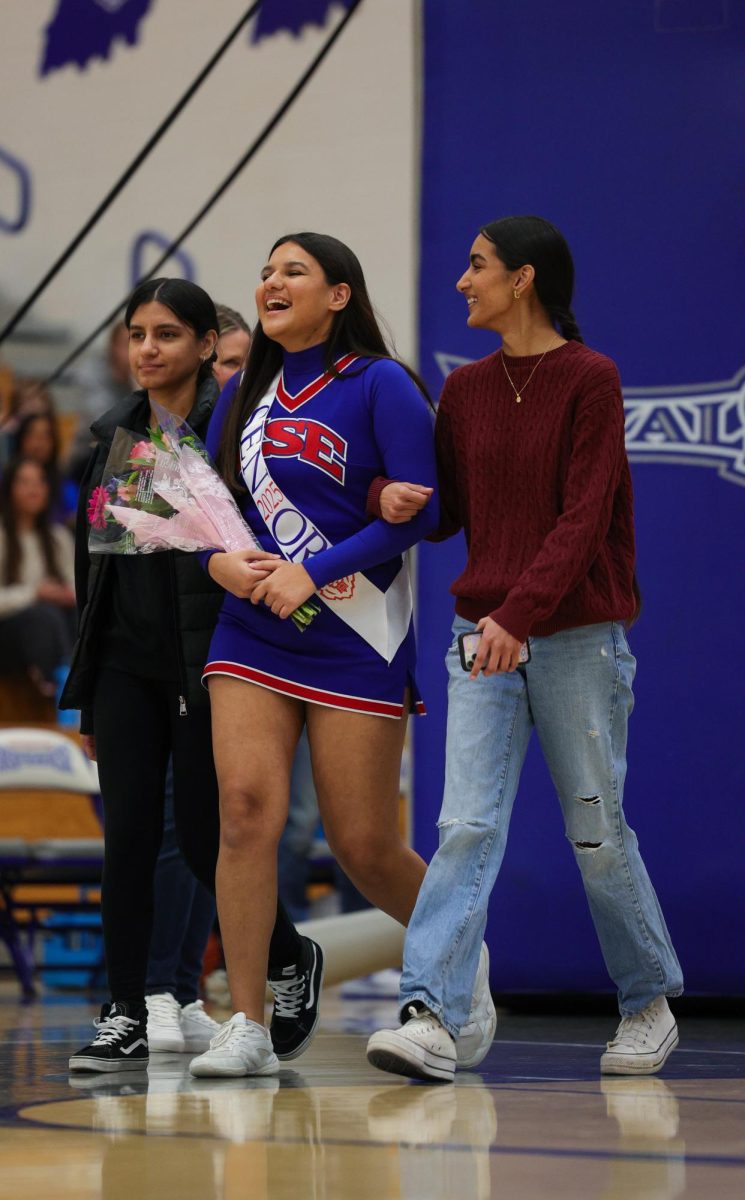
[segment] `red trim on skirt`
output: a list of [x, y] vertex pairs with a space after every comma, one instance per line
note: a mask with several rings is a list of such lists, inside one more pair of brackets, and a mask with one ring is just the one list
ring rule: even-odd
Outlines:
[[[401, 718], [404, 710], [404, 704], [347, 695], [307, 686], [237, 663], [217, 660], [208, 663], [203, 670], [203, 680], [211, 675], [224, 675], [240, 679], [298, 699], [339, 709], [392, 718]], [[412, 710], [418, 715], [426, 715], [426, 709], [423, 701], [417, 700]]]

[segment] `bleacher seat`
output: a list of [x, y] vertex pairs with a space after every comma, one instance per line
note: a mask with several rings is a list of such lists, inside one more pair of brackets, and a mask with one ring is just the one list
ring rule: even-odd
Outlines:
[[17, 831], [0, 838], [0, 937], [6, 944], [25, 996], [34, 995], [33, 935], [43, 924], [38, 913], [51, 907], [69, 910], [90, 909], [91, 903], [83, 897], [57, 905], [44, 898], [16, 901], [15, 893], [20, 885], [97, 885], [100, 881], [103, 858], [103, 840], [100, 829], [99, 788], [97, 769], [73, 738], [52, 730], [22, 727], [0, 729], [0, 828], [2, 824], [3, 798], [20, 793], [42, 793], [47, 805], [64, 804], [65, 798], [86, 796], [96, 810], [96, 836], [45, 837], [45, 831], [29, 830], [29, 836], [19, 836]]

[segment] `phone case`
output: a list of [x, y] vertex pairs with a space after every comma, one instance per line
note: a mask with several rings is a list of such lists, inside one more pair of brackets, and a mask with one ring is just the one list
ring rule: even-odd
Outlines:
[[[461, 665], [464, 671], [471, 672], [478, 648], [478, 643], [481, 636], [480, 632], [469, 632], [458, 635], [458, 643]], [[528, 642], [521, 644], [519, 656], [519, 664], [522, 665], [530, 661], [530, 650]]]

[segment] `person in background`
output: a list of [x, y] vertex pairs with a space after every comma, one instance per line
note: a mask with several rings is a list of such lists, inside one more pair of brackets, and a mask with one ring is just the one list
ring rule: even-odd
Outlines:
[[15, 434], [22, 419], [29, 414], [44, 414], [56, 416], [56, 406], [51, 392], [39, 378], [15, 378], [6, 367], [0, 367], [7, 399], [0, 413], [0, 435], [9, 438]]
[[54, 697], [59, 673], [69, 659], [74, 635], [74, 546], [72, 536], [65, 527], [52, 521], [50, 513], [51, 493], [47, 472], [35, 459], [19, 457], [8, 466], [0, 482], [0, 672], [5, 675], [21, 672], [27, 674], [41, 695], [50, 699]]
[[[501, 350], [452, 372], [443, 388], [436, 425], [441, 514], [438, 539], [464, 530], [469, 551], [465, 569], [453, 584], [456, 614], [446, 662], [449, 676], [445, 787], [439, 822], [440, 845], [428, 868], [406, 936], [400, 995], [401, 1029], [377, 1031], [368, 1042], [368, 1061], [383, 1070], [418, 1078], [452, 1081], [456, 1065], [455, 1041], [468, 1012], [466, 981], [473, 976], [526, 751], [534, 727], [557, 791], [565, 825], [609, 974], [616, 985], [622, 1022], [599, 1062], [602, 1073], [639, 1075], [658, 1071], [678, 1042], [677, 1026], [666, 999], [682, 992], [683, 976], [653, 887], [623, 812], [628, 717], [632, 711], [635, 665], [626, 631], [639, 613], [631, 477], [625, 449], [623, 399], [616, 364], [584, 344], [571, 309], [575, 271], [567, 241], [550, 222], [535, 216], [504, 218], [483, 227], [470, 248], [469, 265], [456, 285], [467, 305], [467, 325], [501, 335]], [[382, 510], [398, 525], [430, 503], [423, 488], [379, 479], [376, 487]], [[475, 641], [474, 662], [464, 670], [459, 649], [460, 637]]]
[[145, 986], [148, 1046], [151, 1052], [198, 1052], [219, 1030], [219, 1026], [205, 1011], [199, 995], [199, 985], [206, 948], [215, 919], [216, 909], [214, 895], [192, 872], [179, 846], [174, 807], [172, 762], [169, 762], [165, 783], [163, 839], [155, 868], [153, 922]]
[[225, 305], [216, 305], [219, 335], [216, 347], [216, 357], [213, 367], [213, 372], [221, 390], [231, 377], [243, 368], [251, 343], [251, 329], [241, 314], [235, 310]]
[[[170, 763], [166, 784], [163, 841], [156, 864], [154, 918], [146, 985], [149, 1048], [153, 1051], [193, 1051], [202, 1048], [198, 1038], [189, 1037], [189, 1021], [201, 1019], [202, 1008], [198, 993], [201, 965], [216, 915], [214, 896], [193, 875], [179, 847], [174, 820], [172, 767]], [[220, 389], [242, 366], [250, 345], [250, 329], [241, 314], [225, 305], [216, 306], [218, 335], [211, 371]], [[222, 1007], [230, 1004], [226, 978], [220, 997]], [[220, 948], [220, 959], [215, 969], [224, 978], [224, 961]], [[285, 905], [290, 918], [297, 919], [291, 908]], [[212, 993], [218, 979], [212, 979]]]
[[19, 422], [15, 436], [15, 456], [33, 459], [40, 464], [46, 472], [50, 488], [52, 520], [61, 523], [68, 523], [76, 510], [77, 490], [74, 486], [68, 487], [62, 478], [60, 470], [60, 448], [59, 433], [56, 416], [52, 413], [29, 412]]

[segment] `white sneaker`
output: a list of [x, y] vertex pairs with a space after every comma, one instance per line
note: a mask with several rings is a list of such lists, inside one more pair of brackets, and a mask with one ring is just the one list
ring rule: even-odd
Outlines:
[[676, 1023], [664, 996], [660, 996], [640, 1012], [623, 1018], [619, 1025], [614, 1038], [609, 1044], [600, 1061], [601, 1072], [607, 1074], [652, 1074], [659, 1070], [679, 1041]]
[[408, 1008], [409, 1020], [397, 1030], [382, 1030], [374, 1033], [368, 1041], [367, 1056], [369, 1063], [384, 1071], [413, 1078], [453, 1082], [456, 1063], [455, 1044], [453, 1038], [434, 1015], [425, 1008], [419, 1009], [411, 1004]]
[[211, 1040], [209, 1050], [190, 1062], [190, 1073], [195, 1076], [232, 1076], [273, 1075], [279, 1071], [279, 1061], [274, 1052], [268, 1030], [254, 1021], [248, 1020], [244, 1013], [238, 1012], [222, 1026], [218, 1034]]
[[206, 1013], [202, 1000], [199, 999], [181, 1008], [181, 1026], [184, 1038], [184, 1049], [188, 1052], [202, 1052], [208, 1049], [213, 1038], [220, 1032], [221, 1025]]
[[185, 1050], [185, 1042], [181, 1024], [181, 1006], [171, 993], [158, 993], [146, 997], [148, 1043], [150, 1051], [172, 1052], [179, 1053]]
[[481, 1063], [486, 1056], [493, 1042], [497, 1024], [497, 1014], [491, 995], [489, 984], [489, 955], [486, 943], [482, 943], [470, 1012], [467, 1022], [461, 1029], [455, 1045], [458, 1068], [471, 1068]]
[[205, 977], [204, 986], [207, 998], [222, 1008], [231, 1009], [232, 1007], [230, 991], [225, 968], [217, 968]]

